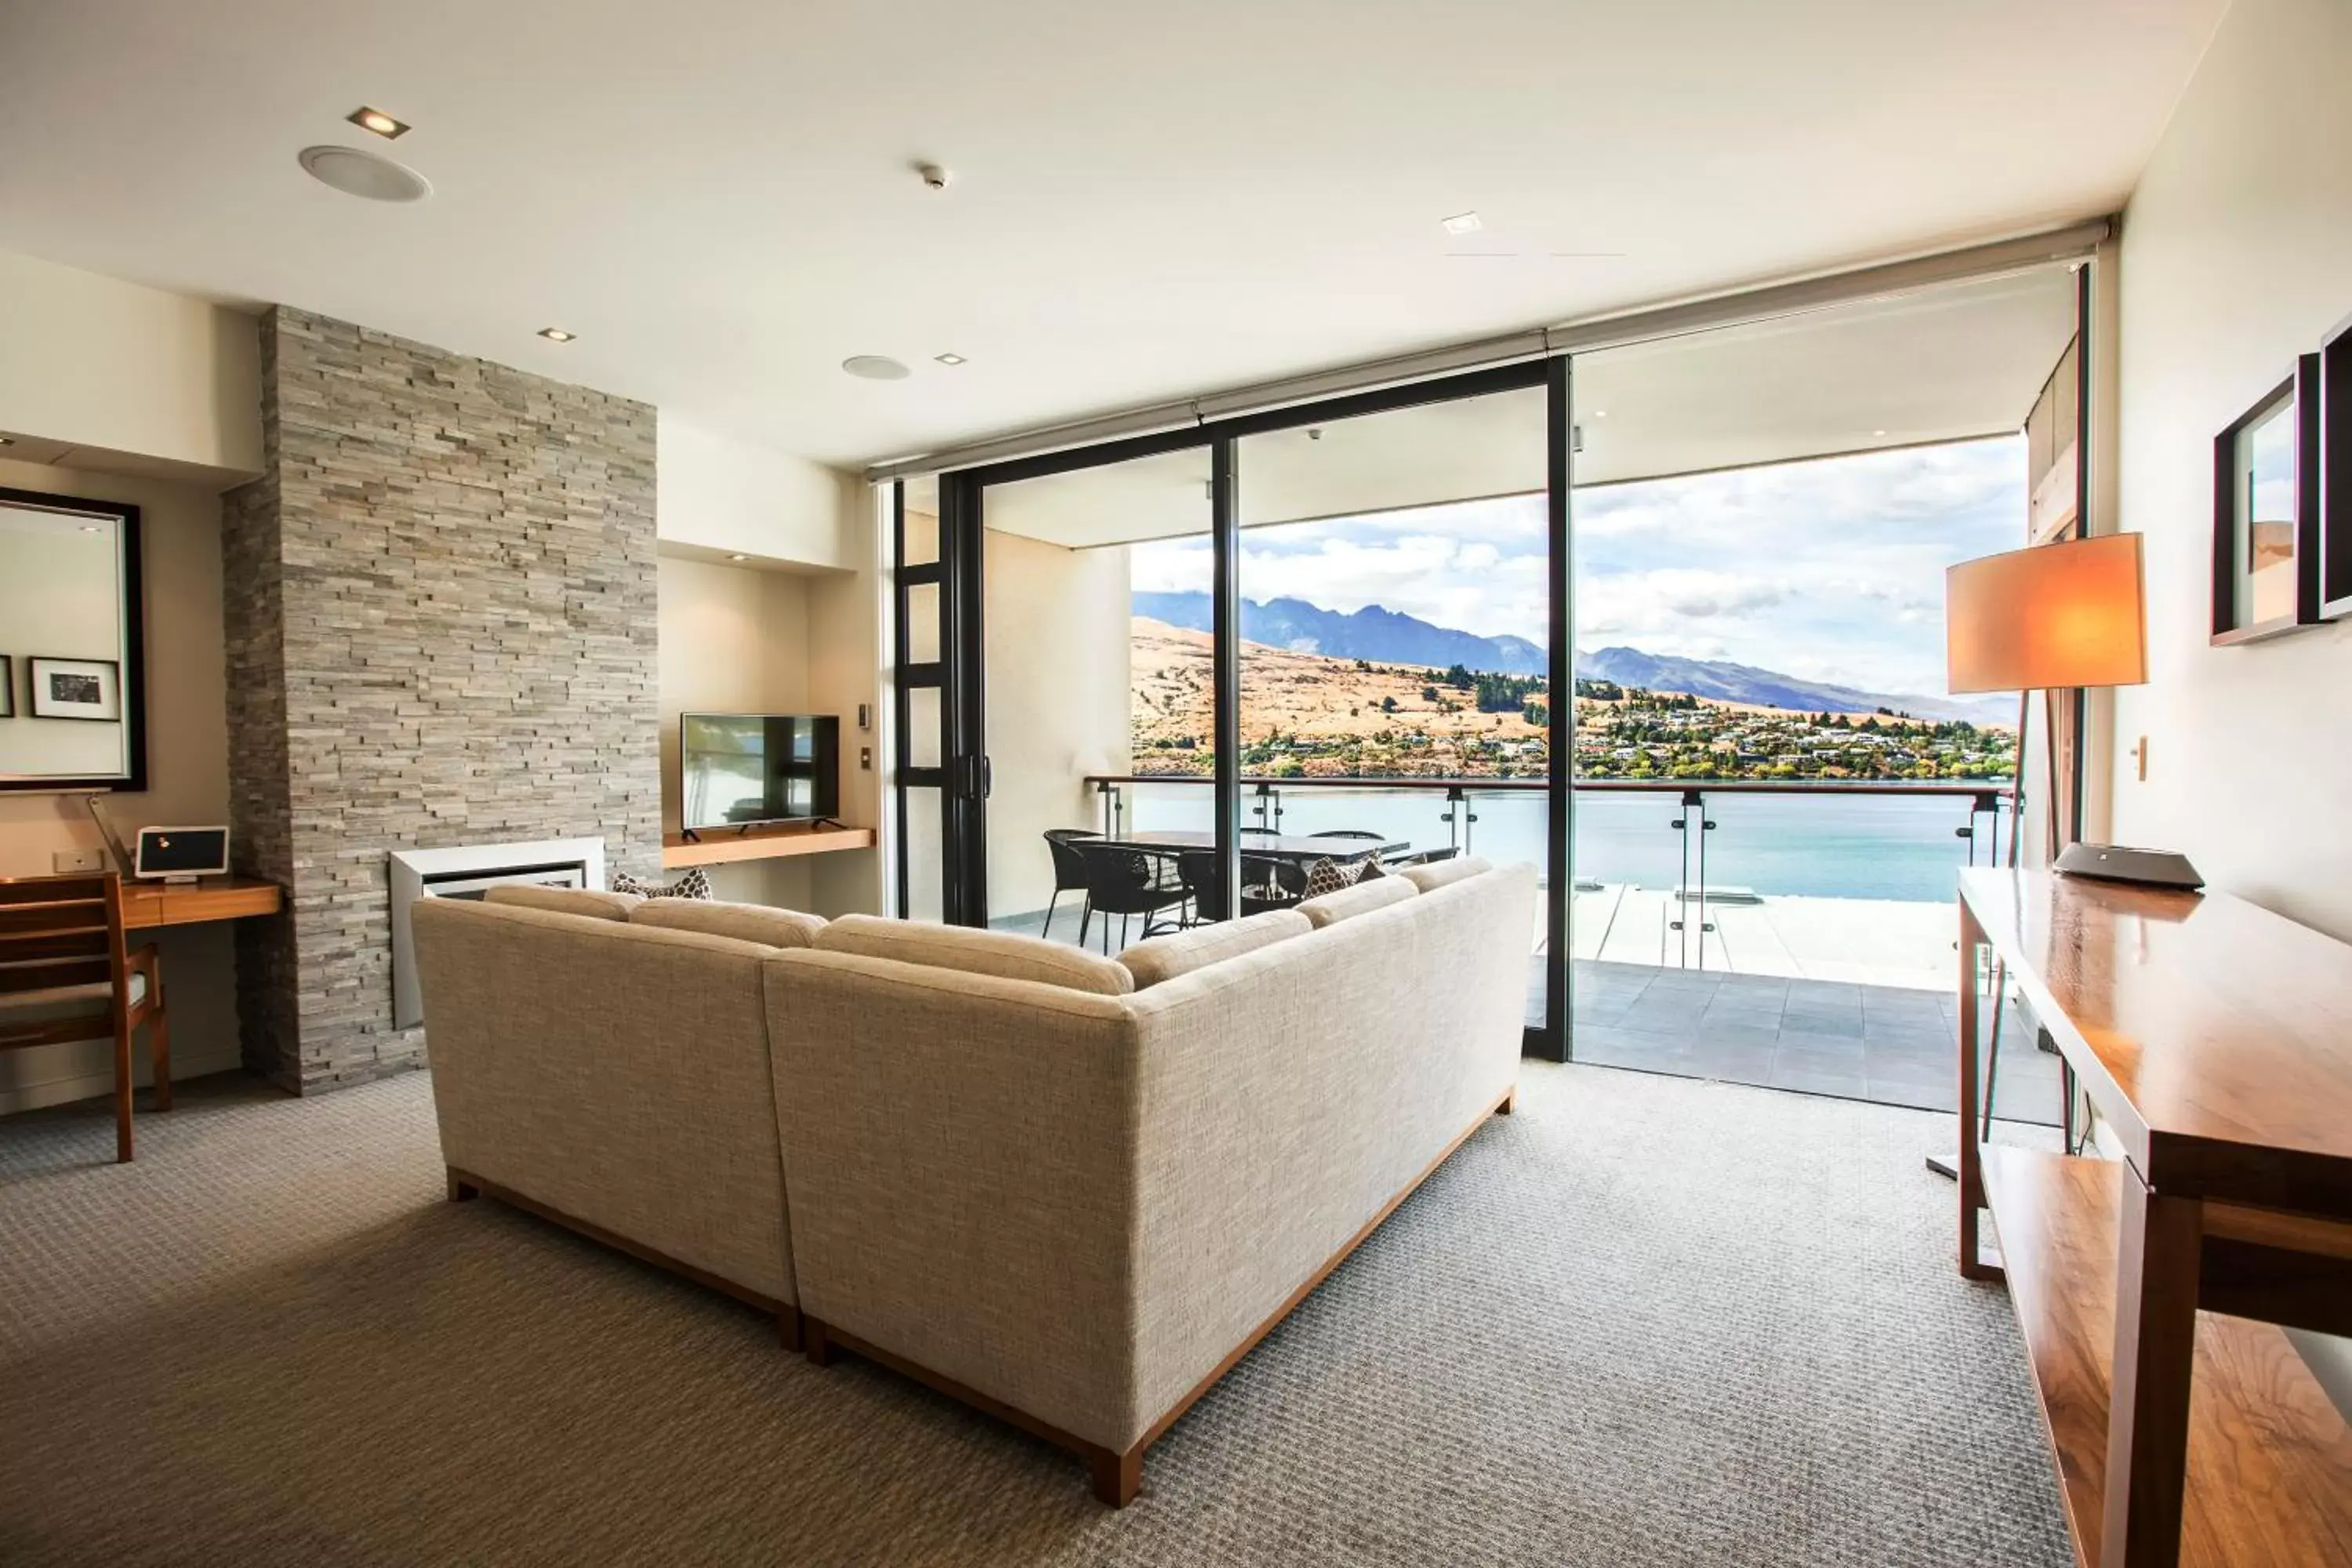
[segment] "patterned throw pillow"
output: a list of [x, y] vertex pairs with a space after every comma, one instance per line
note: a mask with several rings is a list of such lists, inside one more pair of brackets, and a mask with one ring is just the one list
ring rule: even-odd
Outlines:
[[612, 891], [652, 899], [668, 898], [703, 900], [712, 900], [713, 894], [707, 870], [698, 868], [689, 870], [677, 883], [666, 885], [659, 882], [636, 879], [623, 873], [616, 873], [612, 879]]
[[1366, 861], [1360, 860], [1343, 864], [1325, 857], [1314, 862], [1308, 869], [1306, 896], [1310, 899], [1335, 892], [1354, 885], [1360, 877]]

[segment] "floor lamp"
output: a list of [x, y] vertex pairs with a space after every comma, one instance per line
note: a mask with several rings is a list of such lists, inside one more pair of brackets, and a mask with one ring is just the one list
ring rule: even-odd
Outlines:
[[[2016, 691], [2021, 695], [2017, 801], [2021, 806], [2026, 699], [2032, 691], [2132, 685], [2146, 681], [2146, 666], [2140, 535], [2118, 533], [2026, 548], [1954, 565], [1947, 573], [1948, 687], [1954, 695]], [[2005, 998], [2005, 967], [1995, 968], [1993, 1026], [1979, 1140], [1989, 1136]], [[2044, 761], [2053, 795], [2057, 785], [2054, 727], [2044, 721]], [[1931, 1154], [1927, 1163], [1940, 1174], [1957, 1176], [1957, 1161]], [[2012, 810], [2011, 865], [2015, 866], [2022, 813]]]

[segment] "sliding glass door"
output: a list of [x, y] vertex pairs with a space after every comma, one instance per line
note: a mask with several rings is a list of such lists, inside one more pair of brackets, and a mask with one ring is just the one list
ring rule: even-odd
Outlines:
[[[1569, 726], [1566, 588], [1567, 365], [1537, 361], [949, 474], [939, 479], [936, 665], [908, 637], [907, 850], [921, 856], [915, 792], [937, 790], [939, 916], [1116, 952], [1125, 941], [1280, 905], [1365, 871], [1472, 854], [1537, 864], [1544, 890], [1528, 921], [1528, 1048], [1564, 1056]], [[931, 584], [922, 563], [901, 564], [901, 595]]]

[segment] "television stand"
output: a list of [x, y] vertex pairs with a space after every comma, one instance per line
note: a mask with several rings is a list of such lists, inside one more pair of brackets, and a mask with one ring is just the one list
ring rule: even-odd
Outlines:
[[873, 847], [877, 837], [875, 829], [821, 825], [814, 821], [796, 821], [787, 825], [744, 826], [733, 834], [719, 835], [707, 829], [695, 837], [683, 830], [665, 836], [662, 861], [665, 870], [746, 860], [798, 856]]

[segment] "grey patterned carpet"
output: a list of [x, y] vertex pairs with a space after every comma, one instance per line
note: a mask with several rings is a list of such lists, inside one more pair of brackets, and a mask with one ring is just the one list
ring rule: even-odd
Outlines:
[[139, 1163], [115, 1168], [103, 1110], [75, 1107], [0, 1121], [0, 1563], [546, 1563], [1743, 1564], [2065, 1564], [2069, 1552], [2007, 1301], [1951, 1270], [1952, 1187], [1922, 1172], [1920, 1152], [1951, 1138], [1946, 1118], [1695, 1080], [1528, 1063], [1517, 1116], [1493, 1121], [1150, 1455], [1142, 1499], [1122, 1514], [1099, 1509], [1068, 1458], [855, 1360], [821, 1373], [777, 1348], [767, 1319], [492, 1203], [445, 1204], [426, 1079], [422, 1074], [301, 1103], [226, 1079], [192, 1084], [171, 1116], [142, 1118]]

